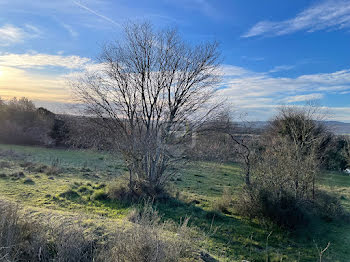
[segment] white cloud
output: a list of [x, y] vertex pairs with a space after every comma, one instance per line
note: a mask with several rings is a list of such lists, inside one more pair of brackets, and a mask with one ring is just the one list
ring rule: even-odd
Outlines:
[[[282, 104], [288, 103], [292, 104], [309, 100], [321, 99], [330, 94], [347, 95], [350, 91], [350, 69], [327, 73], [303, 75], [294, 78], [282, 77], [276, 77], [268, 72], [255, 72], [235, 65], [223, 65], [220, 70], [223, 77], [223, 83], [218, 93], [218, 100], [225, 100], [241, 113], [248, 113], [256, 120], [265, 120], [273, 114], [276, 107]], [[33, 100], [65, 103], [73, 101], [66, 81], [71, 77], [77, 77], [83, 70], [92, 71], [101, 70], [104, 65], [95, 63], [88, 58], [76, 56], [50, 55], [32, 52], [25, 54], [0, 54], [0, 96], [4, 97], [19, 96], [26, 96]], [[347, 110], [335, 109], [334, 119], [350, 121], [350, 114], [346, 115], [350, 108], [343, 107]], [[48, 73], [49, 67], [58, 67], [63, 69]]]
[[[304, 101], [321, 99], [330, 94], [336, 94], [341, 95], [342, 93], [350, 91], [350, 70], [342, 70], [338, 72], [303, 75], [295, 78], [281, 77], [273, 77], [269, 72], [261, 73], [254, 72], [240, 67], [232, 66], [224, 66], [223, 71], [224, 77], [223, 86], [218, 92], [219, 99], [224, 99], [239, 112], [247, 112], [258, 120], [264, 120], [273, 114], [274, 109], [282, 104], [289, 103], [295, 103]], [[350, 121], [350, 114], [347, 119]], [[337, 115], [340, 113], [337, 110]]]
[[296, 66], [288, 65], [279, 65], [281, 66], [276, 66], [270, 70], [269, 69], [269, 73], [274, 73], [282, 71], [287, 71], [292, 69]]
[[287, 98], [282, 99], [282, 101], [287, 103], [300, 102], [315, 100], [323, 99], [324, 95], [320, 93], [315, 93], [313, 94], [300, 95], [285, 97]]
[[36, 100], [58, 101], [63, 102], [67, 102], [71, 100], [69, 89], [66, 86], [65, 80], [62, 76], [58, 75], [34, 74], [23, 69], [11, 67], [0, 66], [0, 69], [2, 73], [0, 77], [0, 97], [7, 99], [15, 96], [20, 97], [25, 96], [31, 99]]
[[90, 61], [91, 59], [77, 56], [48, 55], [50, 54], [26, 54], [6, 54], [0, 55], [0, 66], [16, 67], [29, 69], [30, 68], [41, 68], [49, 66], [56, 67], [60, 67], [70, 69], [81, 69], [85, 67]]
[[9, 45], [21, 42], [28, 38], [34, 38], [40, 36], [41, 32], [37, 27], [28, 24], [21, 28], [10, 24], [6, 24], [1, 27], [0, 28], [0, 46], [9, 46]]
[[301, 12], [295, 17], [291, 19], [276, 22], [270, 21], [260, 21], [255, 25], [246, 33], [241, 37], [250, 37], [263, 35], [266, 36], [274, 36], [290, 34], [299, 31], [303, 31], [312, 32], [322, 30], [338, 30], [350, 27], [350, 0], [329, 0], [310, 7]]
[[[0, 54], [0, 97], [7, 98], [15, 96], [20, 97], [25, 96], [33, 100], [40, 101], [45, 101], [65, 103], [69, 103], [73, 102], [72, 96], [70, 90], [67, 86], [67, 73], [72, 72], [81, 71], [85, 69], [93, 69], [95, 64], [93, 64], [89, 58], [87, 58], [76, 56], [69, 56], [42, 54], [34, 52], [24, 54]], [[57, 71], [49, 71], [52, 67], [56, 68], [57, 67], [61, 69]]]

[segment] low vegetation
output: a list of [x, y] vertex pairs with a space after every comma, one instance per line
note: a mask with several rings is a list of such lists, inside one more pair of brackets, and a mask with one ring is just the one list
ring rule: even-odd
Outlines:
[[190, 255], [191, 245], [187, 219], [179, 226], [162, 221], [156, 211], [147, 202], [133, 219], [134, 226], [125, 224], [124, 227], [119, 227], [106, 233], [106, 237], [100, 237], [96, 232], [88, 232], [86, 226], [82, 225], [82, 221], [76, 218], [59, 222], [26, 219], [23, 210], [13, 203], [1, 199], [0, 204], [1, 219], [0, 224], [0, 261], [7, 261], [127, 261], [152, 261], [156, 262], [167, 261], [176, 261]]
[[[223, 164], [195, 161], [180, 169], [181, 179], [174, 178], [168, 190], [169, 195], [166, 200], [153, 203], [152, 211], [160, 222], [159, 232], [172, 243], [187, 218], [186, 227], [187, 237], [194, 246], [179, 253], [190, 261], [200, 261], [201, 257], [205, 258], [210, 257], [223, 261], [239, 261], [243, 259], [254, 261], [266, 260], [267, 255], [270, 260], [301, 261], [315, 261], [319, 254], [315, 246], [324, 247], [330, 242], [330, 246], [323, 256], [324, 261], [345, 261], [349, 255], [347, 247], [350, 242], [349, 236], [350, 228], [343, 213], [350, 211], [350, 184], [349, 177], [339, 172], [325, 172], [319, 176], [318, 189], [328, 193], [322, 197], [323, 205], [330, 209], [317, 209], [323, 212], [310, 221], [307, 227], [297, 227], [292, 231], [282, 229], [262, 216], [250, 220], [237, 209], [237, 204], [243, 201], [242, 189], [244, 182], [240, 167], [236, 164]], [[143, 209], [142, 201], [136, 201], [132, 204], [112, 196], [113, 189], [123, 181], [122, 177], [116, 178], [116, 174], [122, 174], [127, 172], [119, 162], [106, 154], [89, 151], [64, 150], [8, 145], [0, 145], [2, 160], [8, 163], [1, 171], [5, 176], [0, 178], [0, 194], [2, 198], [13, 203], [20, 201], [18, 221], [42, 224], [47, 226], [60, 225], [61, 222], [75, 225], [83, 228], [83, 234], [88, 233], [87, 240], [95, 243], [107, 241], [108, 236], [113, 236], [116, 229], [126, 232], [138, 224], [139, 216]], [[56, 158], [60, 158], [59, 167], [63, 172], [48, 176], [42, 166], [51, 166]], [[116, 256], [110, 253], [112, 249], [100, 250], [97, 256]], [[42, 226], [33, 228], [42, 228], [45, 234], [57, 231]], [[23, 173], [23, 177], [13, 180], [12, 174]], [[328, 215], [337, 210], [340, 219]], [[24, 184], [27, 178], [32, 179], [35, 184]], [[138, 241], [134, 235], [123, 235], [123, 238], [132, 238]], [[334, 197], [327, 199], [331, 191]], [[339, 202], [344, 208], [338, 210]], [[267, 237], [272, 230], [272, 233], [267, 242]], [[134, 234], [146, 234], [134, 231]], [[51, 220], [54, 225], [47, 225]], [[127, 247], [119, 246], [116, 250]]]

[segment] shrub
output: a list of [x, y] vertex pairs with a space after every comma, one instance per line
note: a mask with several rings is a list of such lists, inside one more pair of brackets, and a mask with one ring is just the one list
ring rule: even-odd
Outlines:
[[129, 185], [129, 181], [124, 177], [120, 177], [108, 186], [108, 190], [107, 190], [109, 198], [114, 201], [118, 201], [132, 203], [137, 203], [141, 200], [145, 200], [146, 199], [151, 198], [158, 201], [167, 200], [169, 199], [169, 195], [164, 187], [151, 186], [145, 181], [139, 180], [134, 182], [132, 190]]
[[10, 176], [12, 180], [17, 180], [21, 178], [24, 178], [25, 176], [26, 175], [22, 172], [17, 172], [10, 175]]
[[232, 205], [233, 201], [233, 197], [232, 194], [228, 188], [224, 188], [222, 196], [215, 201], [213, 207], [213, 208], [215, 211], [219, 211], [223, 213], [228, 214], [230, 213], [229, 209]]
[[94, 191], [87, 186], [83, 185], [78, 188], [78, 192], [82, 193], [83, 194], [89, 194], [94, 193], [92, 192]]
[[45, 171], [48, 176], [51, 176], [60, 174], [62, 172], [60, 168], [56, 166], [48, 166], [50, 167], [46, 167]]
[[66, 191], [59, 194], [59, 197], [65, 198], [71, 200], [73, 200], [79, 198], [80, 196], [77, 192], [71, 189], [67, 190]]
[[95, 200], [100, 201], [108, 200], [109, 198], [108, 199], [108, 194], [103, 190], [98, 190], [94, 192], [91, 197], [91, 200]]
[[240, 214], [251, 218], [255, 217], [260, 218], [268, 218], [273, 222], [283, 227], [291, 229], [308, 224], [315, 217], [321, 218], [327, 221], [342, 219], [348, 220], [349, 216], [342, 206], [339, 199], [335, 196], [327, 192], [318, 190], [315, 194], [315, 200], [301, 201], [291, 194], [282, 194], [279, 198], [277, 196], [267, 189], [256, 187], [249, 188], [245, 188], [242, 192], [239, 200], [235, 201], [234, 205], [236, 209]]
[[135, 225], [124, 230], [118, 229], [113, 235], [108, 247], [100, 253], [99, 258], [102, 261], [126, 261], [141, 262], [145, 261], [150, 262], [168, 262], [177, 261], [182, 257], [186, 256], [190, 245], [188, 240], [189, 238], [189, 231], [187, 226], [188, 220], [186, 219], [181, 225], [176, 227], [176, 236], [172, 238], [164, 234], [164, 229], [172, 226], [167, 222], [161, 222], [161, 218], [155, 209], [147, 202], [141, 211], [136, 212], [133, 220]]
[[125, 201], [129, 201], [131, 197], [130, 190], [129, 188], [126, 180], [125, 180], [120, 179], [115, 181], [108, 186], [108, 196], [111, 200], [116, 201], [120, 201], [124, 202]]
[[70, 262], [79, 261], [93, 261], [94, 255], [96, 248], [95, 243], [92, 238], [89, 234], [84, 233], [84, 228], [77, 223], [80, 221], [73, 221], [73, 223], [66, 222], [55, 225], [51, 228], [54, 241], [53, 249], [54, 253], [55, 261], [72, 261]]
[[289, 194], [285, 194], [279, 198], [277, 196], [267, 189], [259, 187], [253, 187], [249, 188], [244, 188], [241, 192], [240, 198], [235, 201], [234, 205], [239, 214], [252, 218], [254, 217], [261, 218], [268, 218], [275, 223], [283, 227], [294, 229], [296, 226], [308, 224], [308, 215], [306, 211], [306, 203], [301, 203], [293, 196]]
[[6, 161], [0, 161], [0, 168], [10, 168], [11, 166], [10, 162]]
[[32, 185], [36, 183], [30, 178], [27, 178], [22, 182], [25, 184], [31, 184]]
[[315, 199], [313, 203], [315, 207], [315, 214], [328, 221], [340, 219], [347, 219], [350, 217], [344, 209], [340, 202], [340, 199], [336, 196], [327, 192], [321, 190], [317, 190], [315, 195]]
[[[84, 262], [93, 261], [116, 262], [144, 262], [177, 261], [181, 258], [189, 256], [191, 249], [190, 232], [187, 226], [188, 218], [180, 225], [168, 222], [161, 222], [161, 218], [149, 202], [134, 216], [134, 225], [127, 224], [124, 228], [117, 227], [116, 231], [104, 237], [102, 241], [95, 240], [92, 234], [87, 232], [78, 219], [73, 218], [61, 222], [53, 222], [49, 220], [47, 223], [37, 222], [21, 216], [17, 207], [11, 203], [0, 200], [0, 261], [56, 261], [73, 262], [77, 261]], [[173, 232], [165, 231], [165, 229], [173, 230]]]
[[43, 237], [43, 227], [37, 225], [33, 222], [23, 222], [20, 218], [18, 211], [18, 207], [6, 201], [0, 200], [0, 261], [34, 261], [42, 257], [46, 256], [47, 250], [45, 241]]

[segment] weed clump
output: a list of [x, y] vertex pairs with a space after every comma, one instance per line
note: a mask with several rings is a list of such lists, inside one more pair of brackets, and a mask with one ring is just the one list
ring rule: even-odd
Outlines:
[[70, 221], [52, 222], [44, 223], [23, 218], [18, 207], [9, 202], [0, 200], [0, 212], [1, 216], [0, 223], [0, 260], [3, 261], [77, 261], [84, 262], [97, 261], [112, 262], [116, 261], [151, 262], [168, 262], [179, 261], [180, 258], [190, 257], [192, 251], [191, 244], [191, 236], [187, 218], [182, 224], [177, 226], [169, 222], [161, 222], [161, 218], [156, 211], [150, 204], [147, 204], [136, 214], [133, 226], [127, 225], [123, 228], [118, 227], [115, 231], [109, 234], [101, 240], [97, 239], [93, 232], [89, 232], [82, 226], [80, 221], [74, 218]]
[[11, 166], [10, 162], [6, 161], [0, 161], [0, 168], [10, 168]]
[[[168, 262], [173, 261], [177, 261], [181, 258], [189, 255], [191, 247], [190, 240], [190, 232], [188, 226], [188, 219], [185, 219], [183, 223], [179, 226], [175, 226], [169, 222], [162, 222], [158, 212], [154, 209], [150, 203], [146, 203], [141, 210], [134, 211], [132, 218], [129, 217], [134, 224], [132, 227], [128, 227], [124, 230], [118, 230], [113, 234], [112, 239], [106, 249], [100, 253], [100, 257], [101, 261], [136, 261], [134, 262], [148, 261], [152, 262], [163, 261]], [[169, 228], [174, 228], [176, 233], [175, 237], [171, 238], [167, 237], [164, 233], [164, 231]]]
[[65, 198], [69, 200], [73, 200], [79, 198], [80, 196], [77, 192], [71, 189], [70, 189], [66, 190], [66, 191], [59, 194], [59, 197]]
[[109, 185], [107, 190], [108, 196], [111, 200], [116, 201], [131, 203], [140, 202], [138, 201], [150, 198], [159, 201], [169, 200], [169, 195], [164, 187], [154, 187], [149, 185], [143, 181], [139, 182], [135, 182], [131, 188], [129, 182], [125, 177], [121, 177]]
[[35, 183], [31, 178], [27, 178], [22, 182], [25, 184], [34, 185]]
[[108, 194], [103, 190], [98, 190], [94, 192], [91, 197], [91, 200], [104, 201], [109, 199], [108, 196]]
[[12, 180], [18, 180], [25, 177], [25, 174], [22, 172], [17, 172], [10, 175], [10, 176]]
[[94, 191], [92, 190], [87, 186], [83, 185], [79, 187], [77, 191], [80, 193], [85, 194], [90, 194]]
[[228, 210], [232, 207], [233, 203], [233, 196], [229, 189], [227, 188], [225, 188], [221, 197], [216, 200], [213, 205], [213, 209], [216, 211], [219, 211], [225, 214], [229, 214], [232, 213]]

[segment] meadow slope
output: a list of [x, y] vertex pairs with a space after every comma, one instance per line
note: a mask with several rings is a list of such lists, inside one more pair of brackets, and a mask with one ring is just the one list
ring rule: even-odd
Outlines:
[[[178, 224], [186, 217], [190, 217], [190, 227], [195, 231], [198, 238], [196, 245], [221, 261], [240, 261], [244, 259], [251, 261], [315, 261], [319, 258], [317, 248], [324, 247], [330, 242], [330, 247], [324, 255], [324, 261], [350, 261], [350, 225], [342, 222], [320, 220], [293, 232], [288, 232], [277, 227], [266, 221], [245, 219], [239, 216], [231, 207], [223, 213], [218, 211], [216, 207], [221, 198], [224, 190], [229, 191], [239, 202], [239, 189], [242, 185], [241, 171], [238, 165], [207, 162], [190, 162], [179, 169], [177, 176], [171, 182], [170, 189], [175, 197], [165, 202], [157, 203], [157, 208], [164, 220], [171, 220]], [[16, 202], [21, 206], [28, 217], [41, 220], [56, 219], [68, 219], [72, 217], [80, 217], [89, 229], [97, 231], [101, 228], [107, 230], [120, 224], [134, 207], [121, 203], [113, 202], [103, 197], [107, 186], [126, 172], [121, 160], [100, 152], [7, 145], [0, 145], [0, 198]], [[326, 190], [337, 194], [345, 208], [350, 212], [350, 176], [335, 172], [321, 174], [319, 186]]]

